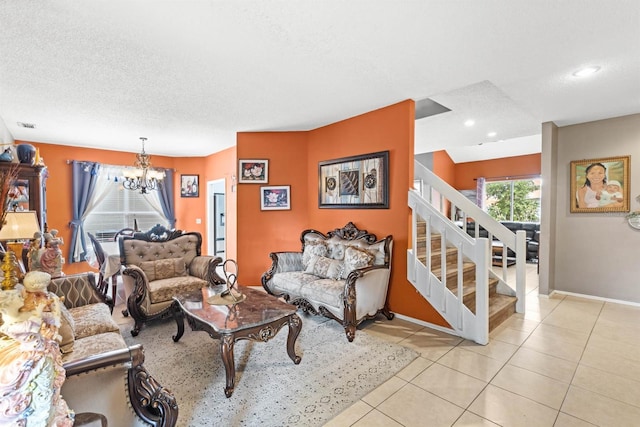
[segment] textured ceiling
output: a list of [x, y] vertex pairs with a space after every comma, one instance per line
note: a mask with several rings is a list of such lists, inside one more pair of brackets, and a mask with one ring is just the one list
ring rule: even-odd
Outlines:
[[[552, 121], [561, 126], [640, 112], [640, 2], [634, 0], [453, 1], [258, 1], [118, 0], [81, 2], [69, 0], [0, 0], [0, 118], [14, 139], [139, 152], [139, 137], [146, 136], [148, 153], [175, 156], [203, 156], [234, 145], [237, 131], [308, 130], [408, 99], [430, 98], [452, 111], [416, 120], [416, 154], [445, 148], [456, 162], [540, 152], [540, 129], [543, 122]], [[585, 65], [600, 65], [601, 72], [579, 80], [571, 73]], [[35, 123], [36, 129], [20, 128], [18, 122]], [[467, 118], [476, 120], [473, 128], [462, 125]]]

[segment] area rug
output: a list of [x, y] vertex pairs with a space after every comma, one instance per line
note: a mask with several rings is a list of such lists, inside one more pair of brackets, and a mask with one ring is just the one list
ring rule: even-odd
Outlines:
[[120, 326], [122, 334], [129, 345], [142, 344], [145, 351], [145, 366], [151, 375], [175, 395], [179, 408], [178, 425], [191, 427], [224, 425], [231, 426], [321, 426], [401, 370], [419, 355], [414, 351], [358, 330], [353, 342], [349, 343], [341, 326], [336, 322], [317, 316], [302, 316], [303, 327], [296, 343], [296, 352], [302, 359], [300, 365], [295, 365], [286, 353], [287, 326], [283, 328], [276, 337], [267, 342], [238, 341], [234, 348], [236, 373], [234, 394], [228, 399], [224, 395], [225, 375], [220, 355], [219, 340], [213, 340], [203, 331], [192, 331], [185, 323], [185, 333], [177, 344], [170, 337], [176, 333], [175, 321], [156, 322], [145, 326], [137, 337], [130, 336], [131, 325]]

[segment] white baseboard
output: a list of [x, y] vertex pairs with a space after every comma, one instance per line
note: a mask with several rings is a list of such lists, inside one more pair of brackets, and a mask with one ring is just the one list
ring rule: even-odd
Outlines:
[[554, 290], [548, 297], [552, 297], [555, 294], [565, 295], [587, 299], [596, 300], [606, 302], [614, 303], [624, 305], [628, 305], [636, 307], [640, 307], [640, 303], [633, 302], [602, 297], [589, 295], [563, 291]]
[[450, 334], [452, 335], [459, 336], [455, 330], [438, 325], [437, 325], [417, 319], [407, 316], [400, 314], [394, 312], [395, 317], [399, 318], [399, 319], [403, 320], [426, 327]]

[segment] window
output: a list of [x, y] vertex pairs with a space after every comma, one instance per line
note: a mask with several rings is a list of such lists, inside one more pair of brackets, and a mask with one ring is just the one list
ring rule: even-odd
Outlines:
[[495, 219], [499, 221], [507, 221], [540, 222], [540, 193], [541, 179], [537, 177], [529, 179], [509, 180], [487, 182], [485, 185], [485, 210]]
[[157, 191], [152, 191], [148, 194], [142, 194], [138, 191], [125, 190], [119, 180], [110, 178], [116, 175], [110, 167], [104, 167], [99, 174], [107, 181], [101, 194], [100, 198], [95, 207], [86, 218], [84, 224], [84, 230], [95, 235], [100, 242], [111, 241], [116, 232], [124, 228], [135, 228], [136, 223], [139, 230], [147, 230], [157, 224], [169, 227], [168, 222], [162, 212]]

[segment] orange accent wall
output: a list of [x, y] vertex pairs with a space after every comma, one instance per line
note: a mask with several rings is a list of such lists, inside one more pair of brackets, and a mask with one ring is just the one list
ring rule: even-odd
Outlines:
[[[441, 317], [417, 292], [407, 279], [407, 252], [409, 241], [409, 225], [410, 210], [408, 206], [408, 190], [413, 186], [415, 103], [409, 100], [363, 114], [310, 132], [309, 153], [309, 175], [313, 177], [309, 183], [309, 216], [315, 228], [324, 232], [341, 227], [350, 221], [360, 228], [366, 229], [380, 238], [392, 234], [394, 241], [392, 260], [392, 270], [388, 301], [391, 311], [443, 326], [448, 325]], [[319, 209], [317, 198], [318, 185], [317, 178], [318, 162], [328, 160], [385, 150], [389, 150], [389, 209]]]
[[[408, 190], [412, 186], [414, 147], [414, 101], [406, 101], [307, 132], [273, 133], [238, 133], [238, 158], [269, 159], [269, 185], [292, 185], [292, 211], [274, 211], [260, 212], [259, 207], [259, 184], [240, 184], [238, 191], [238, 259], [241, 282], [258, 284], [261, 276], [271, 266], [268, 252], [301, 250], [300, 233], [309, 227], [323, 232], [342, 227], [350, 221], [382, 238], [390, 233], [394, 239], [389, 305], [392, 311], [443, 326], [447, 324], [407, 281], [406, 258], [409, 225]], [[386, 150], [390, 150], [390, 209], [319, 209], [318, 204], [318, 162], [328, 160]]]
[[479, 177], [492, 178], [499, 177], [501, 178], [508, 177], [534, 175], [541, 175], [541, 154], [530, 154], [532, 155], [517, 156], [490, 160], [473, 162], [460, 163], [455, 165], [455, 184], [451, 184], [458, 190], [476, 189], [476, 184], [475, 179]]
[[[447, 324], [407, 281], [406, 260], [409, 237], [410, 211], [408, 207], [408, 190], [413, 186], [414, 134], [414, 102], [409, 100], [373, 111], [307, 132], [270, 132], [238, 133], [236, 147], [202, 158], [173, 158], [153, 156], [153, 166], [175, 168], [176, 228], [199, 231], [206, 240], [206, 181], [223, 178], [227, 179], [227, 258], [235, 258], [239, 265], [239, 282], [258, 286], [261, 276], [271, 264], [268, 254], [273, 251], [301, 250], [300, 233], [309, 227], [325, 232], [343, 226], [349, 221], [381, 237], [391, 233], [394, 239], [389, 305], [393, 312], [443, 326]], [[389, 209], [319, 209], [318, 204], [318, 162], [385, 150], [390, 151], [390, 204]], [[51, 227], [58, 228], [66, 242], [70, 237], [68, 223], [71, 217], [71, 167], [65, 163], [67, 159], [85, 160], [116, 164], [132, 164], [135, 154], [85, 148], [76, 148], [30, 142], [38, 147], [48, 167], [50, 176], [47, 185], [48, 221]], [[269, 184], [239, 184], [232, 182], [237, 170], [238, 159], [269, 159]], [[260, 211], [260, 187], [264, 185], [291, 185], [291, 211]], [[200, 198], [180, 198], [180, 174], [200, 174]], [[86, 263], [65, 264], [64, 271], [68, 274], [89, 270]], [[203, 219], [201, 224], [195, 224], [196, 217]]]
[[[53, 144], [47, 144], [29, 141], [28, 143], [32, 144], [38, 148], [48, 170], [48, 177], [46, 181], [47, 223], [49, 229], [58, 229], [60, 238], [61, 236], [66, 244], [71, 238], [71, 231], [69, 224], [72, 218], [72, 197], [71, 193], [72, 173], [71, 165], [67, 164], [67, 160], [76, 160], [97, 161], [107, 164], [113, 164], [126, 165], [133, 164], [135, 157], [135, 153], [128, 153], [79, 147], [62, 146]], [[97, 271], [84, 262], [70, 264], [68, 254], [69, 247], [65, 244], [61, 248], [66, 261], [63, 270], [67, 275], [91, 270]], [[175, 167], [173, 158], [161, 156], [152, 156], [153, 166], [171, 168]], [[175, 182], [176, 188], [179, 190], [179, 183]], [[27, 141], [16, 141], [17, 144]]]
[[[206, 185], [206, 181], [212, 181], [221, 179], [225, 179], [225, 230], [226, 258], [237, 259], [237, 194], [236, 189], [237, 159], [236, 148], [235, 146], [206, 157], [204, 167], [206, 180], [201, 181]], [[204, 215], [206, 215], [206, 188], [201, 191], [201, 196], [205, 202], [203, 209]], [[207, 246], [203, 245], [203, 253], [205, 253]], [[206, 230], [202, 232], [203, 236], [206, 234]], [[182, 203], [177, 203], [177, 205], [182, 205]]]
[[[256, 132], [254, 133], [237, 133], [237, 159], [268, 159], [268, 184], [256, 184], [250, 183], [238, 184], [237, 193], [237, 260], [239, 267], [239, 282], [248, 285], [260, 285], [261, 276], [271, 265], [269, 253], [275, 251], [299, 251], [301, 247], [299, 239], [300, 232], [309, 227], [307, 200], [308, 196], [307, 183], [310, 173], [307, 169], [307, 132]], [[274, 210], [262, 211], [260, 201], [260, 187], [265, 186], [281, 186], [290, 185], [291, 210]]]
[[439, 151], [433, 153], [433, 173], [445, 181], [452, 186], [456, 185], [455, 184], [456, 176], [456, 165], [449, 156], [446, 151]]
[[[433, 152], [433, 173], [438, 176], [453, 187], [455, 187], [456, 171], [456, 165], [445, 151]], [[450, 203], [447, 199], [443, 204], [444, 212], [450, 212]]]

